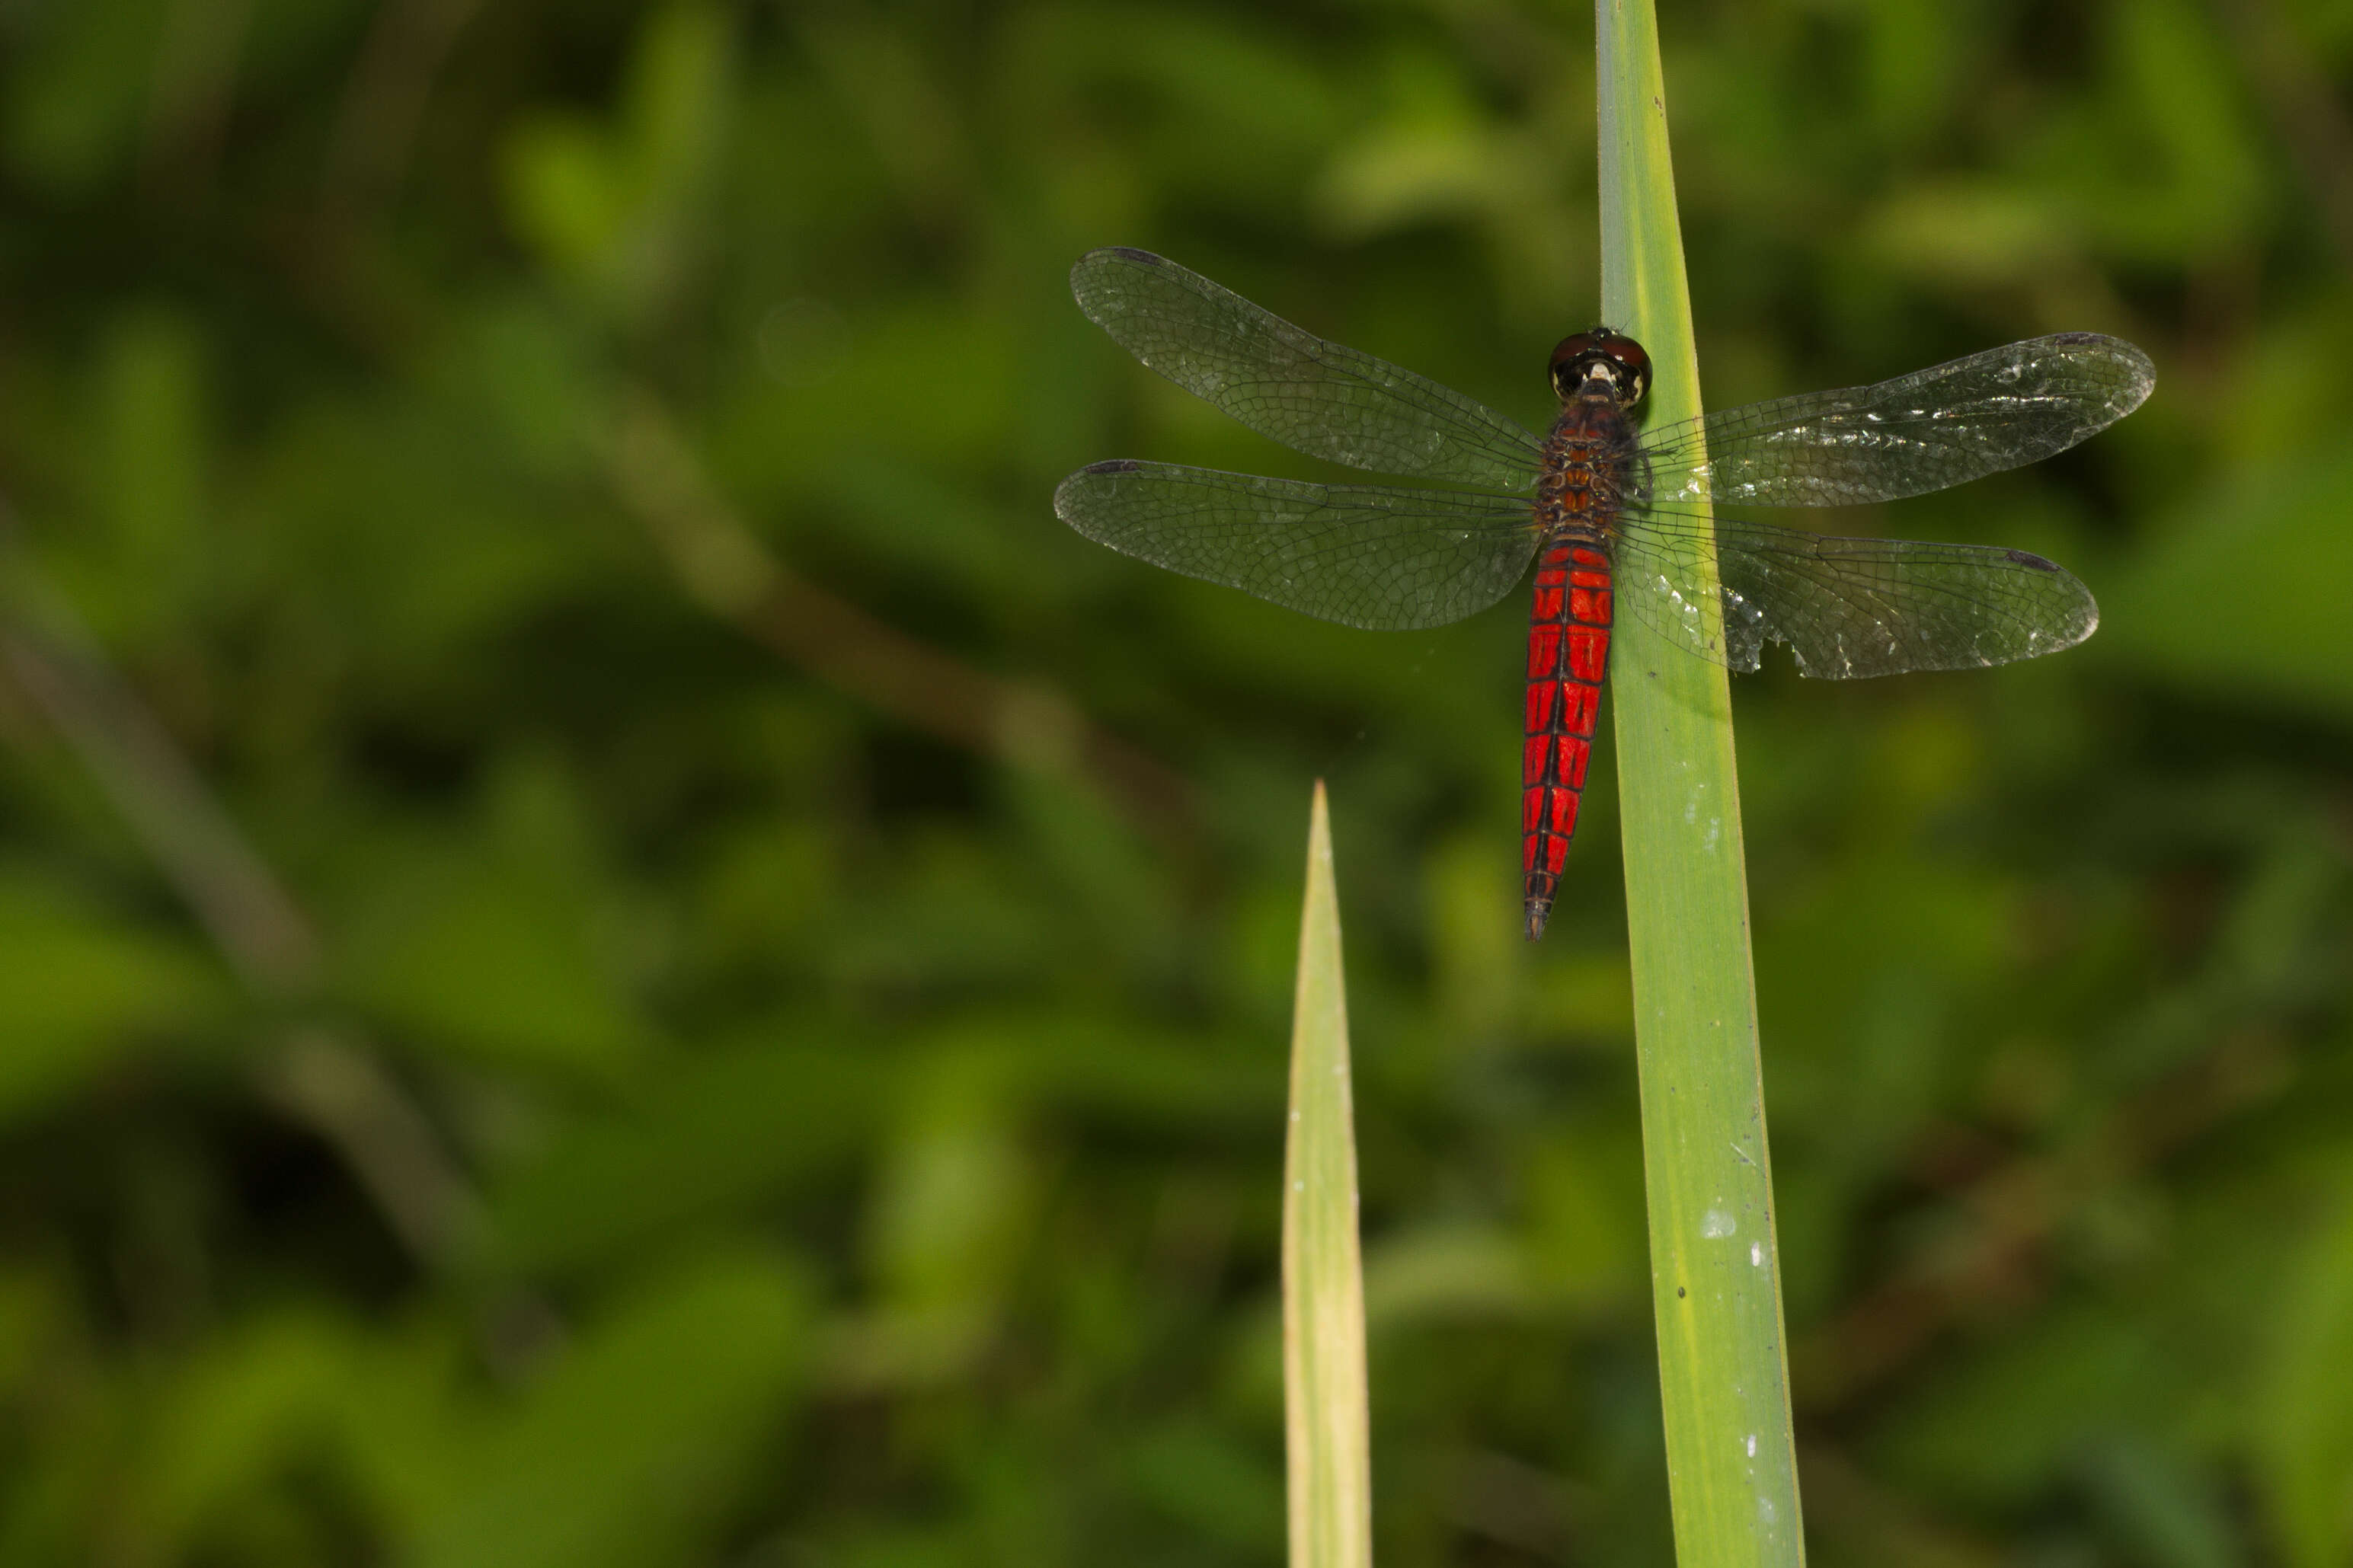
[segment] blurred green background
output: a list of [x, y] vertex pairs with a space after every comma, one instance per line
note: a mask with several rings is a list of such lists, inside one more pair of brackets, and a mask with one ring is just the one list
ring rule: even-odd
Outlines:
[[[1505, 0], [856, 5], [602, 0], [7, 0], [0, 38], [0, 1563], [565, 1565], [1274, 1564], [1283, 1543], [1274, 1267], [1284, 1044], [1310, 779], [1331, 779], [1359, 1066], [1379, 1550], [1388, 1563], [1668, 1563], [1609, 740], [1549, 937], [1517, 935], [1518, 602], [1433, 635], [1347, 632], [1139, 565], [1070, 534], [1048, 502], [1061, 474], [1115, 455], [1315, 474], [1134, 365], [1070, 304], [1066, 268], [1104, 242], [1157, 248], [1303, 323], [1540, 422], [1549, 345], [1591, 320], [1597, 290], [1589, 15]], [[2320, 1568], [2353, 1559], [2353, 6], [2341, 0], [1732, 0], [1665, 8], [1665, 67], [1708, 402], [1867, 381], [2034, 332], [2098, 329], [2151, 351], [2158, 392], [2116, 431], [2042, 467], [1831, 524], [2038, 549], [2093, 584], [2105, 626], [2063, 658], [1844, 688], [1773, 668], [1736, 687], [1750, 875], [1804, 1484], [1818, 1563]]]

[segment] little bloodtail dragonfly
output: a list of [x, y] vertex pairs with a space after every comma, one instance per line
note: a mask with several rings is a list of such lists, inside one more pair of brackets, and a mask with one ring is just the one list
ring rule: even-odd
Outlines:
[[1675, 645], [1736, 670], [1756, 670], [1766, 640], [1788, 644], [1803, 674], [1842, 679], [2000, 664], [2068, 648], [2093, 633], [2098, 610], [2084, 584], [2048, 560], [2016, 549], [1834, 536], [1712, 516], [1703, 503], [1812, 507], [1879, 502], [1936, 490], [2066, 450], [2135, 409], [2154, 385], [2151, 362], [2134, 345], [2095, 333], [2064, 333], [2009, 344], [1872, 385], [1765, 401], [1638, 434], [1630, 416], [1651, 382], [1650, 359], [1634, 340], [1603, 327], [1563, 340], [1549, 361], [1559, 413], [1544, 437], [1428, 378], [1309, 333], [1191, 271], [1144, 250], [1109, 247], [1083, 257], [1071, 274], [1080, 308], [1138, 360], [1261, 434], [1308, 454], [1356, 468], [1450, 483], [1451, 489], [1314, 484], [1127, 459], [1092, 464], [1055, 492], [1057, 514], [1082, 534], [1140, 559], [1352, 627], [1414, 630], [1453, 622], [1494, 604], [1536, 564], [1526, 672], [1522, 826], [1526, 936], [1542, 934], [1576, 826], [1617, 608], [1625, 608]]

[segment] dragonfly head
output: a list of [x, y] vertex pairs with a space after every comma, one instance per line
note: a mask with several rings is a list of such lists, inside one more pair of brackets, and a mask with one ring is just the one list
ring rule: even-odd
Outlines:
[[1552, 353], [1549, 374], [1556, 393], [1565, 403], [1583, 396], [1604, 397], [1621, 409], [1633, 407], [1645, 395], [1651, 378], [1651, 363], [1645, 351], [1633, 339], [1603, 326], [1564, 339]]

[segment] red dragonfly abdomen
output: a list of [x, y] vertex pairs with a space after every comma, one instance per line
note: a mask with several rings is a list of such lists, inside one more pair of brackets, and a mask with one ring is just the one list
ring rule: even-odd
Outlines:
[[1612, 562], [1609, 544], [1621, 505], [1631, 445], [1623, 406], [1631, 398], [1615, 378], [1587, 379], [1571, 391], [1559, 362], [1567, 353], [1572, 368], [1599, 360], [1607, 371], [1621, 340], [1598, 331], [1566, 342], [1556, 352], [1556, 378], [1564, 396], [1563, 410], [1543, 448], [1533, 520], [1546, 540], [1538, 559], [1529, 638], [1523, 773], [1523, 858], [1526, 935], [1533, 941], [1545, 930], [1577, 824], [1607, 669], [1612, 623]]
[[1593, 542], [1570, 538], [1548, 545], [1538, 562], [1528, 652], [1523, 780], [1523, 847], [1526, 932], [1532, 940], [1542, 934], [1577, 823], [1606, 672], [1612, 616], [1609, 558]]

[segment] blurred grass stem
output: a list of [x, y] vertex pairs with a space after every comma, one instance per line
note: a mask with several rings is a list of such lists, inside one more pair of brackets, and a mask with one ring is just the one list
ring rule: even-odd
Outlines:
[[602, 454], [615, 490], [645, 528], [691, 598], [768, 648], [915, 729], [946, 742], [1099, 793], [1118, 805], [1140, 832], [1181, 848], [1193, 837], [1194, 793], [1188, 782], [1152, 756], [1093, 723], [1059, 691], [992, 675], [923, 642], [791, 573], [725, 500], [667, 409], [652, 394], [640, 388], [623, 396]]
[[[312, 921], [213, 793], [171, 732], [112, 665], [69, 601], [19, 544], [12, 510], [0, 499], [0, 667], [73, 752], [227, 961], [256, 998], [281, 1006], [309, 1005], [321, 985], [325, 954]], [[479, 1200], [427, 1118], [373, 1049], [351, 1031], [305, 1020], [292, 1026], [259, 1068], [263, 1091], [335, 1147], [392, 1228], [420, 1261], [440, 1260], [475, 1221]]]

